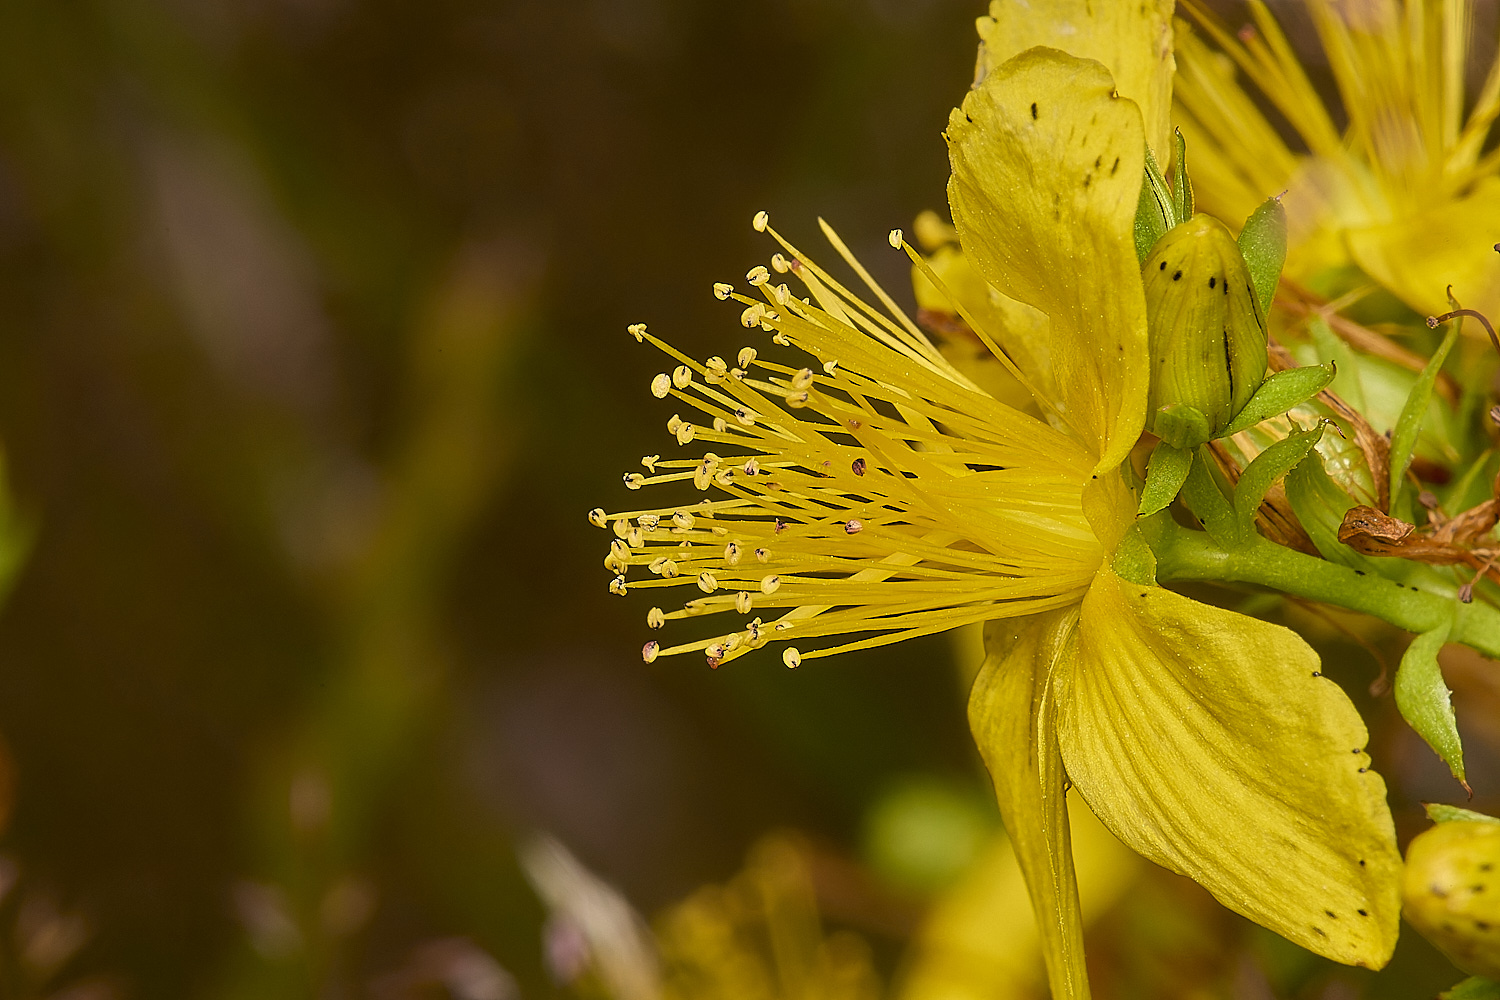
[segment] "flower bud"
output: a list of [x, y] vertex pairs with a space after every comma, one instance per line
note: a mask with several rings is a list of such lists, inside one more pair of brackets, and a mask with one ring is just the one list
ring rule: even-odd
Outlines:
[[1441, 823], [1414, 838], [1409, 846], [1403, 886], [1403, 914], [1412, 925], [1466, 973], [1500, 979], [1500, 823], [1462, 820]]
[[1266, 377], [1267, 337], [1264, 315], [1258, 306], [1246, 262], [1235, 239], [1219, 221], [1199, 213], [1160, 237], [1143, 265], [1151, 372], [1148, 412], [1156, 432], [1157, 410], [1164, 406], [1190, 407], [1204, 416], [1211, 434], [1219, 432], [1246, 404]]

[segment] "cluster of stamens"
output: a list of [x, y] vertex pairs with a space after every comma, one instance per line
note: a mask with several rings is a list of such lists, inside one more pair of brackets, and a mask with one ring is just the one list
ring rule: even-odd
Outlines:
[[[746, 275], [759, 300], [718, 283], [714, 295], [742, 304], [741, 324], [770, 333], [773, 345], [811, 354], [813, 365], [781, 364], [746, 346], [731, 364], [718, 356], [696, 362], [635, 324], [628, 332], [674, 358], [675, 366], [651, 379], [651, 393], [688, 406], [689, 418], [673, 413], [666, 429], [680, 446], [698, 442], [715, 449], [689, 458], [642, 457], [643, 472], [626, 473], [623, 484], [631, 490], [675, 484], [713, 495], [693, 503], [612, 514], [594, 509], [589, 520], [615, 534], [605, 561], [613, 594], [686, 586], [696, 593], [675, 610], [651, 607], [646, 624], [656, 630], [673, 620], [729, 611], [749, 619], [734, 631], [666, 648], [653, 639], [642, 648], [643, 659], [700, 650], [713, 667], [772, 642], [846, 637], [843, 643], [804, 651], [788, 645], [782, 660], [793, 668], [806, 658], [885, 643], [997, 617], [1045, 610], [1077, 601], [1099, 560], [1098, 546], [1082, 516], [1079, 495], [1091, 461], [1071, 439], [1041, 422], [994, 401], [952, 368], [825, 227], [830, 239], [886, 306], [889, 316], [866, 305], [769, 229], [763, 212], [754, 227], [775, 237], [786, 251]], [[772, 284], [773, 271], [799, 279], [811, 296], [798, 298], [786, 283]]]

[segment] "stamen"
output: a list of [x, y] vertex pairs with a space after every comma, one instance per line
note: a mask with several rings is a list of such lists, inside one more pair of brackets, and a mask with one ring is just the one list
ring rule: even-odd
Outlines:
[[794, 647], [787, 647], [782, 654], [783, 661], [788, 668], [794, 669], [800, 665], [802, 657], [799, 651]]
[[652, 381], [650, 386], [650, 390], [653, 396], [657, 398], [664, 398], [670, 393], [672, 386], [672, 378], [663, 372], [655, 376]]
[[768, 213], [763, 210], [756, 213], [753, 219], [752, 225], [756, 232], [764, 232], [768, 226], [769, 220]]
[[628, 331], [637, 342], [644, 342], [647, 329], [646, 323], [635, 323], [627, 327]]
[[671, 380], [673, 385], [680, 389], [686, 388], [692, 383], [693, 373], [691, 369], [685, 365], [680, 365], [673, 371]]
[[656, 629], [662, 628], [665, 624], [666, 618], [664, 613], [660, 607], [652, 607], [648, 613], [646, 618], [646, 622], [649, 628]]
[[604, 528], [608, 526], [608, 521], [605, 512], [602, 508], [594, 508], [588, 514], [588, 521], [597, 527]]
[[660, 653], [660, 644], [654, 640], [650, 640], [643, 645], [642, 650], [642, 658], [645, 663], [653, 663]]
[[727, 300], [733, 291], [733, 286], [729, 284], [720, 282], [714, 284], [713, 289], [715, 297], [721, 301]]

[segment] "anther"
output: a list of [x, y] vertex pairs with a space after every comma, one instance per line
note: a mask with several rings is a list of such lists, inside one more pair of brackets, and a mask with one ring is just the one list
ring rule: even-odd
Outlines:
[[659, 574], [665, 578], [674, 578], [680, 574], [680, 569], [675, 560], [668, 559], [663, 562]]
[[838, 360], [831, 360], [826, 362], [822, 365], [824, 372], [831, 375], [838, 366]]
[[693, 372], [687, 365], [680, 365], [672, 372], [672, 383], [679, 389], [685, 388], [692, 383], [693, 376]]
[[711, 573], [704, 571], [698, 576], [697, 585], [700, 590], [707, 594], [712, 594], [717, 590], [718, 586], [717, 579]]
[[758, 211], [755, 215], [752, 221], [752, 227], [758, 232], [764, 232], [768, 225], [769, 219], [767, 211]]
[[742, 312], [740, 319], [742, 326], [748, 329], [761, 325], [762, 319], [766, 308], [760, 303], [753, 303]]
[[655, 531], [659, 524], [659, 516], [655, 514], [643, 514], [638, 517], [637, 521], [640, 527], [646, 531], [651, 532]]
[[714, 284], [713, 291], [716, 298], [722, 301], [727, 300], [733, 291], [733, 286], [729, 284], [720, 282]]
[[608, 526], [608, 520], [605, 511], [601, 508], [594, 508], [588, 514], [589, 522], [597, 527], [603, 528]]
[[680, 415], [674, 414], [667, 422], [666, 427], [668, 432], [675, 435], [683, 423]]
[[851, 471], [857, 476], [864, 476], [866, 472], [866, 463], [865, 458], [861, 457], [855, 459], [851, 464]]
[[650, 640], [643, 645], [642, 650], [642, 658], [645, 663], [651, 663], [658, 657], [660, 650], [660, 644], [654, 640]]
[[793, 389], [802, 390], [809, 388], [812, 384], [815, 378], [815, 373], [809, 368], [804, 368], [795, 373], [791, 380], [791, 385]]
[[695, 519], [693, 515], [686, 511], [677, 511], [672, 516], [672, 520], [675, 526], [684, 531], [689, 530], [695, 525]]
[[778, 305], [784, 306], [788, 304], [792, 297], [789, 287], [784, 283], [775, 286], [773, 290], [773, 295]]
[[778, 273], [785, 273], [791, 269], [791, 265], [781, 253], [777, 252], [771, 258], [771, 268]]
[[644, 485], [645, 477], [639, 473], [626, 473], [623, 478], [624, 485], [629, 489], [634, 490], [638, 490]]
[[630, 548], [643, 548], [645, 542], [644, 533], [640, 527], [631, 527], [628, 531], [625, 541]]
[[623, 575], [627, 569], [627, 565], [622, 561], [612, 551], [603, 559], [603, 564], [606, 570], [614, 574]]
[[623, 575], [617, 575], [611, 582], [609, 588], [611, 593], [622, 596], [626, 594], [627, 590], [626, 580]]
[[752, 477], [756, 476], [760, 470], [759, 464], [757, 459], [751, 458], [744, 463], [743, 470], [746, 475]]
[[740, 559], [740, 548], [737, 542], [730, 541], [725, 547], [724, 560], [726, 565], [731, 567], [737, 565]]
[[696, 434], [696, 429], [695, 425], [688, 423], [682, 423], [678, 428], [676, 432], [676, 439], [680, 445], [685, 445], [692, 441]]
[[715, 415], [713, 422], [713, 428], [716, 433], [724, 433], [727, 429], [727, 422], [721, 417]]
[[706, 376], [711, 381], [715, 379], [721, 380], [727, 374], [728, 366], [724, 359], [717, 356], [709, 357], [705, 362]]
[[615, 520], [610, 527], [618, 539], [623, 539], [628, 534], [629, 528], [629, 524], [628, 520], [622, 518]]
[[753, 597], [748, 591], [741, 591], [736, 594], [735, 603], [736, 611], [741, 614], [747, 614], [753, 607]]
[[629, 558], [629, 548], [627, 544], [620, 539], [615, 539], [611, 541], [610, 550], [612, 556], [617, 560], [623, 562]]
[[734, 411], [734, 416], [739, 423], [745, 426], [754, 426], [758, 416], [752, 411], [745, 408], [739, 408]]
[[746, 373], [741, 367], [736, 367], [730, 370], [730, 377], [737, 381], [742, 381], [745, 377]]
[[737, 357], [740, 369], [748, 369], [757, 357], [758, 352], [752, 347], [745, 347], [740, 350]]
[[785, 401], [790, 408], [804, 408], [808, 403], [810, 399], [810, 393], [805, 391], [791, 393], [786, 396]]
[[852, 535], [860, 532], [863, 528], [863, 524], [859, 520], [851, 519], [844, 524], [844, 529], [846, 533]]
[[903, 234], [901, 229], [897, 228], [890, 231], [888, 239], [891, 246], [896, 249], [900, 249], [903, 243]]
[[[760, 591], [768, 595], [774, 593], [780, 588], [780, 579], [778, 575], [769, 575], [760, 580]], [[623, 588], [623, 578], [620, 578], [622, 586]]]
[[654, 377], [651, 383], [650, 389], [653, 396], [657, 398], [664, 398], [669, 394], [672, 387], [672, 378], [663, 372]]
[[746, 278], [752, 286], [759, 286], [768, 282], [770, 275], [768, 269], [762, 265], [757, 265], [746, 274]]
[[656, 629], [662, 628], [665, 624], [666, 619], [664, 613], [660, 607], [653, 607], [648, 612], [646, 618], [646, 622], [649, 628]]
[[779, 346], [786, 347], [791, 346], [791, 340], [784, 332], [778, 331], [773, 335], [772, 339], [773, 343]]
[[757, 560], [762, 563], [766, 563], [770, 561], [771, 555], [770, 550], [763, 547], [759, 547], [755, 549], [754, 554]]
[[782, 660], [788, 668], [794, 669], [800, 665], [801, 661], [801, 656], [799, 651], [794, 647], [788, 647], [783, 651]]
[[645, 323], [636, 323], [627, 327], [628, 331], [634, 338], [638, 342], [643, 342], [647, 327]]

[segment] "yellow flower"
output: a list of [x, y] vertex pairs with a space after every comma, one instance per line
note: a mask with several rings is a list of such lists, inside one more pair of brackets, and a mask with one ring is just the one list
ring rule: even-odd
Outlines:
[[1148, 380], [1145, 300], [1133, 234], [1150, 123], [1163, 123], [1172, 65], [1166, 3], [1107, 6], [1111, 14], [1089, 22], [1081, 2], [1048, 5], [1072, 30], [1060, 35], [1090, 59], [1033, 46], [1037, 20], [1014, 21], [1008, 3], [993, 5], [982, 79], [950, 119], [950, 205], [966, 258], [995, 291], [1043, 317], [1024, 366], [999, 347], [1012, 332], [988, 327], [966, 309], [965, 320], [1034, 395], [1046, 422], [995, 400], [957, 372], [824, 228], [885, 309], [870, 308], [786, 242], [771, 268], [801, 280], [806, 300], [758, 267], [748, 277], [765, 301], [743, 297], [743, 323], [811, 356], [811, 364], [740, 351], [737, 364], [692, 361], [638, 327], [631, 329], [679, 363], [653, 380], [653, 391], [699, 411], [696, 423], [674, 416], [668, 427], [681, 444], [700, 439], [725, 452], [673, 461], [649, 456], [628, 487], [690, 482], [716, 499], [590, 518], [616, 534], [607, 562], [615, 593], [686, 586], [701, 592], [677, 611], [651, 610], [647, 624], [731, 610], [750, 620], [731, 632], [665, 649], [648, 642], [644, 657], [703, 650], [714, 666], [778, 639], [787, 663], [987, 620], [989, 654], [970, 701], [970, 719], [1036, 907], [1054, 996], [1087, 997], [1064, 792], [1069, 781], [1108, 828], [1143, 856], [1199, 881], [1227, 905], [1313, 950], [1344, 962], [1380, 967], [1393, 949], [1399, 912], [1397, 851], [1382, 780], [1369, 769], [1362, 721], [1307, 645], [1289, 630], [1187, 600], [1152, 583], [1152, 555], [1133, 527], [1137, 502], [1121, 468], [1144, 428]]
[[[1192, 151], [1195, 191], [1202, 206], [1226, 219], [1240, 219], [1270, 192], [1288, 191], [1283, 201], [1291, 221], [1287, 276], [1332, 295], [1346, 291], [1352, 264], [1422, 315], [1446, 312], [1448, 284], [1461, 302], [1492, 314], [1500, 308], [1500, 257], [1490, 251], [1500, 231], [1500, 151], [1485, 151], [1500, 105], [1500, 60], [1492, 65], [1482, 89], [1466, 117], [1464, 84], [1473, 18], [1473, 0], [1363, 0], [1341, 3], [1311, 0], [1308, 5], [1349, 122], [1341, 134], [1273, 16], [1259, 0], [1249, 3], [1254, 25], [1233, 35], [1195, 0], [1183, 4], [1223, 54], [1184, 30], [1178, 44], [1177, 118]], [[1295, 153], [1235, 79], [1237, 68], [1295, 131], [1308, 153]]]

